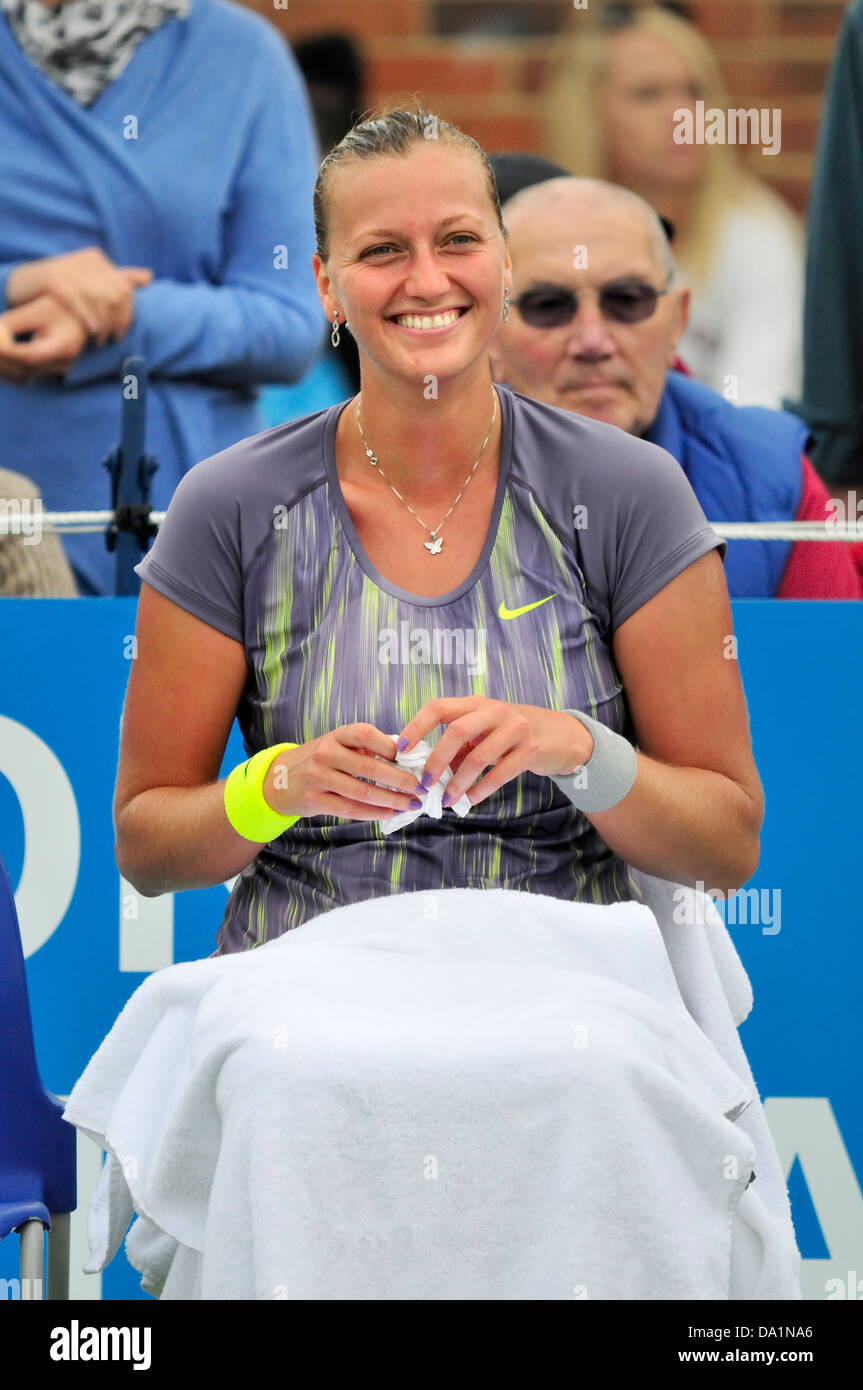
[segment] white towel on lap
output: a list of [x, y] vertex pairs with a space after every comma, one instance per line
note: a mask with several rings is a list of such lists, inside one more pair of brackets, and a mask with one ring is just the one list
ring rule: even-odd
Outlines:
[[[646, 906], [583, 906], [523, 892], [452, 889], [378, 899], [333, 911], [250, 953], [170, 967], [151, 975], [135, 993], [71, 1094], [65, 1115], [109, 1151], [90, 1216], [91, 1270], [110, 1261], [135, 1210], [126, 1248], [147, 1289], [168, 1299], [570, 1299], [798, 1298], [797, 1257], [784, 1188], [772, 1211], [752, 1197], [771, 1164], [742, 1120], [761, 1109], [745, 1059], [723, 1055], [686, 1009], [656, 918]], [[737, 1035], [703, 927], [698, 929], [713, 993], [703, 1002]]]

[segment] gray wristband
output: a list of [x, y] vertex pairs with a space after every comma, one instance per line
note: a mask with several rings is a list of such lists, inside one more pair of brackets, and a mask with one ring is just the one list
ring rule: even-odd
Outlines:
[[637, 771], [637, 761], [635, 749], [629, 741], [600, 722], [576, 710], [560, 711], [573, 715], [588, 729], [594, 739], [594, 749], [588, 761], [569, 775], [551, 778], [555, 784], [568, 798], [577, 809], [586, 812], [601, 812], [612, 808], [626, 796], [634, 783]]

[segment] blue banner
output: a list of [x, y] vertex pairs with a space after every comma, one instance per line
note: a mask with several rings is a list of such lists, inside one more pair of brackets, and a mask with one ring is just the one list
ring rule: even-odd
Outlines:
[[[803, 1267], [804, 1297], [816, 1299], [863, 1299], [863, 1122], [860, 1105], [859, 995], [863, 963], [863, 913], [857, 897], [861, 806], [856, 746], [863, 681], [863, 604], [741, 600], [733, 603], [736, 649], [750, 713], [754, 751], [767, 798], [761, 862], [750, 884], [720, 909], [754, 986], [755, 1009], [740, 1031], [788, 1178]], [[81, 600], [1, 599], [0, 612], [0, 846], [16, 895], [24, 942], [38, 1059], [45, 1086], [66, 1096], [130, 995], [152, 969], [211, 954], [226, 901], [226, 886], [141, 900], [120, 878], [113, 856], [112, 806], [122, 704], [134, 648], [135, 598]], [[122, 1252], [101, 1276], [80, 1274], [86, 1255], [84, 1216], [102, 1156], [83, 1136], [79, 1143], [79, 1211], [73, 1219], [72, 1297], [145, 1298]], [[14, 1237], [0, 1244], [0, 1281], [17, 1276], [18, 1242]], [[225, 772], [245, 756], [236, 725], [223, 760]]]

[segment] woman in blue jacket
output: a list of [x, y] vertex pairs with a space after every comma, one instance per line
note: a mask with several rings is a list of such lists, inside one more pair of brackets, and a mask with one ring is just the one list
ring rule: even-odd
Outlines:
[[[310, 210], [318, 153], [304, 86], [284, 41], [267, 21], [225, 0], [67, 0], [60, 4], [0, 0], [0, 178], [4, 207], [0, 225], [0, 439], [4, 464], [34, 479], [49, 510], [103, 509], [109, 505], [109, 483], [101, 464], [119, 437], [122, 361], [131, 353], [143, 354], [150, 368], [146, 448], [160, 463], [152, 484], [153, 506], [163, 510], [190, 465], [263, 428], [256, 404], [257, 383], [294, 380], [303, 373], [322, 336], [322, 319], [311, 270], [314, 236]], [[102, 536], [73, 536], [64, 542], [83, 593], [104, 593], [112, 590], [112, 563]]]

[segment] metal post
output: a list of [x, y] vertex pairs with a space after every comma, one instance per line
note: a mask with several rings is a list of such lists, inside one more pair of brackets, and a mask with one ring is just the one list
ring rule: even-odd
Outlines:
[[122, 368], [121, 442], [104, 463], [112, 478], [112, 508], [118, 513], [115, 525], [105, 538], [109, 550], [116, 550], [115, 591], [116, 595], [138, 595], [139, 581], [133, 570], [154, 530], [147, 522], [150, 505], [150, 480], [158, 465], [155, 460], [144, 453], [148, 370], [144, 357], [130, 357], [124, 360]]
[[47, 1242], [47, 1282], [46, 1295], [48, 1300], [68, 1300], [69, 1293], [70, 1243], [70, 1213], [51, 1213], [51, 1227]]
[[44, 1275], [44, 1249], [43, 1242], [44, 1236], [42, 1222], [38, 1219], [31, 1219], [21, 1226], [19, 1233], [20, 1237], [20, 1257], [21, 1299], [32, 1301], [37, 1299], [41, 1300]]

